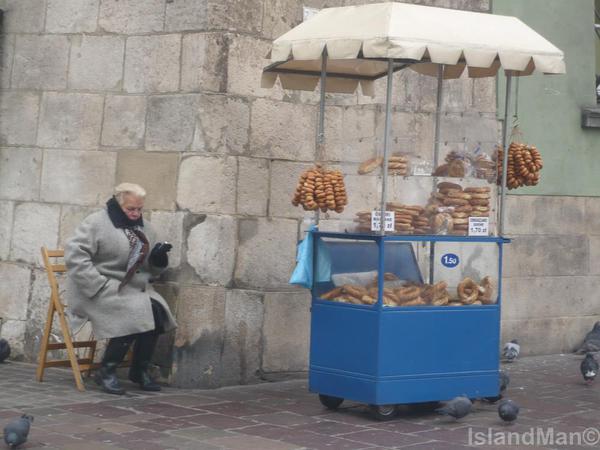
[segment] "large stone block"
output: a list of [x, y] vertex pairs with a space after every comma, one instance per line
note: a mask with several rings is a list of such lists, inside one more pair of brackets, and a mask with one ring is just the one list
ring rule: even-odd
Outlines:
[[268, 220], [264, 219], [241, 219], [239, 225], [239, 240], [236, 266], [235, 271], [235, 282], [238, 287], [257, 287], [265, 289], [288, 287], [288, 281], [295, 263], [297, 236], [297, 222], [293, 220], [283, 219]]
[[2, 45], [0, 49], [0, 85], [3, 89], [7, 89], [10, 87], [10, 83], [14, 52], [15, 42], [15, 35], [7, 34], [2, 35]]
[[42, 151], [37, 149], [17, 148], [5, 148], [0, 150], [0, 198], [11, 200], [38, 200], [40, 193], [40, 176], [42, 164]]
[[223, 344], [225, 325], [226, 290], [221, 287], [208, 287], [192, 285], [180, 285], [177, 312], [177, 319], [179, 326], [176, 333], [173, 367], [173, 385], [179, 387], [218, 387], [222, 376], [221, 365], [221, 351]]
[[17, 320], [25, 320], [27, 317], [28, 301], [29, 301], [31, 269], [14, 264], [4, 263], [0, 263], [0, 278], [2, 281], [2, 289], [0, 289], [0, 317], [4, 320], [10, 319]]
[[[223, 92], [226, 88], [228, 44], [227, 39], [222, 33], [195, 33], [184, 35], [182, 43], [181, 82], [181, 90], [198, 92], [205, 91]], [[167, 9], [172, 4], [167, 4]]]
[[269, 62], [265, 57], [270, 49], [270, 43], [251, 36], [244, 36], [236, 35], [230, 39], [227, 58], [227, 93], [249, 96], [282, 98], [282, 92], [279, 86], [272, 89], [261, 88], [261, 82], [262, 70]]
[[264, 99], [258, 99], [252, 104], [251, 115], [251, 121], [252, 133], [250, 141], [251, 155], [272, 158], [277, 158], [290, 160], [313, 161], [315, 154], [316, 107], [309, 105], [296, 104], [285, 102], [275, 102]]
[[[103, 205], [112, 194], [115, 179], [116, 161], [116, 154], [109, 152], [95, 152], [60, 150], [45, 150], [44, 165], [42, 170], [41, 187], [41, 199], [50, 202], [84, 205]], [[69, 177], [57, 177], [57, 173], [68, 173]]]
[[310, 326], [310, 296], [307, 290], [306, 292], [269, 292], [265, 294], [264, 303], [265, 314], [264, 321], [264, 330], [263, 371], [268, 372], [297, 371], [307, 370], [308, 361]]
[[467, 142], [467, 147], [469, 150], [474, 147], [477, 143], [490, 143], [489, 147], [494, 147], [501, 137], [501, 130], [499, 121], [497, 119], [495, 114], [491, 113], [478, 113], [470, 111], [464, 113], [462, 119], [464, 123], [465, 131], [465, 138]]
[[587, 237], [579, 235], [544, 235], [542, 236], [514, 236], [511, 244], [505, 247], [504, 277], [510, 277], [579, 275], [588, 273], [589, 250]]
[[166, 31], [204, 30], [208, 27], [209, 19], [208, 0], [177, 0], [166, 3], [166, 10], [165, 27]]
[[46, 14], [46, 31], [52, 33], [79, 33], [92, 32], [96, 31], [98, 17], [98, 13], [100, 0], [48, 0]]
[[43, 31], [46, 3], [38, 0], [3, 0], [1, 7], [4, 12], [3, 21], [3, 33], [37, 33]]
[[600, 235], [600, 230], [596, 224], [600, 223], [600, 197], [585, 197], [585, 212], [586, 234], [595, 235]]
[[157, 236], [157, 240], [162, 242], [167, 241], [174, 246], [169, 253], [169, 268], [177, 268], [181, 262], [181, 256], [183, 241], [183, 220], [185, 216], [185, 212], [173, 212], [153, 211], [151, 221], [152, 225], [156, 232]]
[[263, 15], [263, 2], [260, 0], [208, 0], [208, 5], [209, 27], [212, 29], [221, 29], [243, 33], [256, 34], [261, 31]]
[[[390, 124], [390, 135], [388, 149], [390, 153], [407, 153], [414, 154], [419, 134], [421, 122], [419, 120], [423, 116], [401, 111], [396, 112], [392, 112]], [[375, 143], [372, 147], [372, 150], [365, 159], [374, 155], [377, 150], [379, 154], [383, 154], [384, 141], [385, 135], [385, 110], [379, 110], [376, 115]]]
[[14, 207], [13, 202], [4, 201], [0, 201], [0, 261], [8, 258], [10, 247], [14, 214], [13, 215]]
[[269, 202], [269, 211], [267, 215], [277, 217], [300, 218], [305, 215], [305, 211], [300, 207], [294, 207], [291, 203], [301, 173], [313, 167], [313, 164], [292, 162], [286, 161], [273, 161], [271, 164], [271, 176]]
[[238, 157], [237, 199], [237, 213], [240, 214], [260, 216], [265, 216], [267, 212], [267, 204], [269, 200], [269, 160], [252, 158]]
[[589, 266], [590, 274], [595, 275], [600, 275], [600, 266], [597, 261], [600, 261], [600, 236], [595, 236], [591, 235], [593, 236], [588, 236], [590, 250], [589, 248]]
[[482, 112], [496, 113], [497, 108], [496, 97], [496, 78], [488, 77], [486, 78], [477, 78], [473, 79], [473, 94], [472, 99], [475, 110]]
[[60, 93], [47, 92], [43, 94], [37, 142], [38, 146], [60, 148], [71, 148], [78, 149], [82, 148], [91, 149], [98, 147], [102, 117], [103, 99], [101, 95], [90, 94]]
[[263, 309], [262, 298], [263, 294], [255, 291], [229, 290], [226, 296], [225, 319], [225, 333], [222, 363], [223, 371], [222, 384], [247, 384], [258, 380], [257, 374], [261, 368]]
[[344, 182], [346, 188], [348, 203], [343, 213], [335, 216], [347, 219], [354, 219], [356, 211], [372, 210], [380, 205], [381, 199], [381, 189], [382, 183], [380, 177], [376, 176], [362, 175], [357, 175], [355, 167], [352, 169], [342, 171], [345, 173]]
[[[420, 100], [419, 89], [420, 77], [423, 76], [412, 70], [405, 69], [394, 73], [392, 84], [392, 104], [395, 110], [410, 111], [416, 111]], [[357, 104], [385, 105], [387, 93], [387, 77], [381, 77], [375, 81], [374, 86], [375, 94], [373, 97], [363, 95], [360, 91], [357, 95]]]
[[144, 137], [146, 113], [146, 96], [126, 96], [116, 95], [114, 96], [106, 96], [104, 110], [104, 116], [102, 129], [101, 142], [102, 146], [129, 147], [134, 147], [138, 148], [142, 146]]
[[2, 119], [0, 122], [0, 144], [7, 145], [34, 145], [36, 140], [36, 134], [40, 103], [40, 97], [37, 93], [17, 91], [9, 92], [4, 92], [0, 98], [0, 116]]
[[267, 3], [268, 7], [264, 7], [262, 35], [268, 39], [274, 39], [285, 33], [303, 21], [303, 3], [292, 0], [275, 0]]
[[235, 262], [237, 227], [235, 219], [228, 216], [207, 216], [204, 221], [194, 226], [190, 231], [187, 240], [187, 262], [191, 265], [203, 284], [227, 286], [231, 283]]
[[23, 203], [16, 206], [14, 212], [14, 220], [10, 254], [10, 259], [43, 266], [40, 250], [42, 246], [52, 249], [57, 247], [59, 230], [60, 206], [32, 203]]
[[[440, 120], [440, 128], [439, 130], [441, 142], [449, 142], [454, 143], [461, 142], [465, 142], [467, 138], [470, 134], [470, 130], [467, 130], [465, 121], [462, 114], [452, 113], [443, 113]], [[431, 116], [435, 121], [435, 113]]]
[[25, 335], [27, 322], [24, 320], [10, 320], [10, 319], [2, 323], [2, 337], [8, 341], [11, 348], [11, 352], [10, 359], [17, 360], [24, 360], [26, 356], [25, 353]]
[[541, 235], [554, 234], [586, 234], [587, 223], [586, 210], [586, 199], [582, 197], [566, 197], [510, 195], [506, 197], [505, 229], [508, 234], [526, 235], [531, 234]]
[[117, 163], [116, 183], [127, 182], [137, 183], [144, 187], [147, 192], [145, 204], [145, 209], [174, 209], [176, 196], [176, 184], [179, 159], [179, 154], [151, 153], [140, 151], [130, 151], [124, 150], [117, 153]]
[[162, 0], [148, 0], [141, 2], [137, 0], [102, 0], [100, 7], [98, 25], [104, 31], [123, 34], [132, 34], [148, 32], [158, 32], [163, 30], [163, 26], [165, 15], [165, 2]]
[[185, 95], [174, 95], [150, 97], [148, 103], [148, 127], [146, 135], [146, 149], [152, 151], [191, 151], [203, 97], [196, 94], [187, 94]]
[[177, 91], [179, 86], [180, 67], [181, 35], [170, 35], [136, 36], [127, 39], [124, 78], [124, 89], [128, 92], [145, 92], [156, 93]]
[[237, 163], [234, 157], [217, 158], [193, 156], [183, 160], [180, 166], [177, 193], [177, 202], [180, 208], [187, 208], [194, 212], [213, 212], [231, 214], [235, 212], [235, 193], [236, 187], [235, 182], [237, 175]]
[[67, 241], [73, 237], [75, 230], [87, 216], [100, 209], [101, 208], [95, 208], [78, 206], [62, 205], [61, 207], [59, 241], [58, 246], [63, 249]]
[[377, 145], [375, 125], [376, 121], [376, 112], [374, 107], [330, 107], [326, 109], [325, 122], [325, 159], [330, 161], [361, 162], [375, 154]]
[[12, 87], [27, 89], [64, 89], [67, 85], [67, 67], [69, 51], [69, 38], [61, 35], [20, 35], [16, 37], [15, 51], [12, 74]]
[[125, 39], [117, 36], [83, 36], [73, 36], [70, 58], [68, 85], [70, 89], [100, 90], [107, 91], [121, 89], [122, 80]]

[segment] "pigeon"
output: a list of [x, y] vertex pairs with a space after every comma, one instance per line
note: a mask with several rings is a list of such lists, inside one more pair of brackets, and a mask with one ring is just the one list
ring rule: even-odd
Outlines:
[[29, 415], [23, 414], [20, 418], [14, 420], [4, 427], [4, 441], [11, 449], [15, 449], [20, 445], [26, 442], [29, 432], [31, 424], [33, 421], [33, 417]]
[[4, 360], [5, 360], [10, 356], [11, 350], [9, 343], [4, 339], [0, 338], [0, 363], [4, 362]]
[[599, 366], [598, 362], [595, 359], [592, 354], [588, 352], [585, 357], [580, 366], [580, 370], [585, 381], [587, 385], [590, 385], [594, 380], [597, 374], [598, 374]]
[[510, 400], [503, 400], [500, 404], [498, 408], [498, 413], [500, 418], [505, 422], [510, 423], [514, 422], [517, 418], [519, 411], [519, 407], [514, 401]]
[[501, 370], [499, 372], [499, 376], [498, 380], [499, 384], [499, 393], [497, 396], [489, 397], [485, 397], [485, 400], [491, 403], [495, 403], [499, 400], [503, 398], [503, 393], [506, 389], [510, 383], [510, 379], [509, 375], [505, 372]]
[[504, 345], [503, 350], [503, 355], [504, 359], [508, 362], [513, 362], [518, 356], [520, 352], [520, 346], [517, 340], [514, 339]]
[[583, 354], [589, 352], [596, 352], [600, 351], [600, 321], [595, 323], [595, 324], [592, 330], [585, 335], [584, 341], [581, 347], [577, 352], [579, 354]]
[[472, 408], [472, 403], [470, 399], [463, 396], [459, 396], [449, 401], [442, 407], [435, 410], [438, 414], [448, 415], [457, 419], [464, 417], [470, 413]]

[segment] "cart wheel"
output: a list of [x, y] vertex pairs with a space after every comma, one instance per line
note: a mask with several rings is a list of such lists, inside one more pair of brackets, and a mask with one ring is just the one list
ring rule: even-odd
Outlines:
[[323, 394], [319, 394], [319, 399], [323, 406], [324, 406], [329, 409], [334, 410], [338, 408], [342, 403], [345, 399], [337, 397], [325, 395]]
[[370, 405], [371, 415], [376, 419], [380, 421], [388, 421], [394, 418], [397, 413], [397, 409], [396, 405], [393, 404], [389, 405]]

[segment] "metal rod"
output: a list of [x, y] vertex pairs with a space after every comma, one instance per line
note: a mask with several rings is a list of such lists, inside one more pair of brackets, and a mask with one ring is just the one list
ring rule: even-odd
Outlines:
[[[437, 167], [439, 162], [440, 124], [441, 120], [441, 110], [442, 102], [444, 65], [440, 64], [438, 67], [437, 88], [436, 103], [435, 128], [434, 129], [434, 148], [433, 163], [434, 171]], [[434, 274], [435, 252], [435, 242], [430, 242], [429, 267], [429, 284], [434, 284]], [[435, 191], [437, 183], [437, 177], [433, 177], [433, 191]]]
[[[323, 146], [325, 138], [324, 134], [325, 104], [326, 83], [327, 73], [326, 74], [327, 66], [327, 51], [325, 47], [322, 54], [322, 61], [320, 77], [320, 98], [319, 107], [318, 124], [316, 136], [315, 155], [317, 163], [319, 163], [324, 159], [323, 150]], [[318, 226], [320, 218], [320, 211], [318, 208], [315, 212], [315, 224]]]
[[387, 185], [389, 150], [388, 148], [390, 139], [391, 123], [391, 110], [392, 96], [393, 74], [393, 59], [389, 58], [388, 61], [388, 72], [386, 98], [386, 112], [384, 138], [383, 159], [382, 192], [380, 212], [380, 234], [385, 236], [385, 216], [384, 216], [386, 208]]
[[504, 231], [505, 209], [505, 200], [507, 188], [506, 184], [507, 180], [508, 147], [508, 131], [509, 133], [508, 121], [511, 99], [512, 75], [509, 71], [506, 76], [506, 82], [505, 105], [503, 127], [502, 143], [503, 153], [502, 179], [501, 184], [500, 214], [499, 235], [503, 237]]

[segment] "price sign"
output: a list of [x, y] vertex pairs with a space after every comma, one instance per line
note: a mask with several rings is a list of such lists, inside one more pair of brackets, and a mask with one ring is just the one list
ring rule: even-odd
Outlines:
[[458, 255], [451, 253], [447, 253], [441, 256], [441, 262], [445, 267], [452, 268], [456, 267], [458, 265], [460, 261]]
[[[395, 231], [395, 213], [392, 211], [384, 211], [384, 231]], [[372, 211], [371, 216], [371, 231], [381, 231], [381, 211], [377, 210], [376, 211]]]
[[489, 217], [469, 217], [469, 223], [468, 236], [489, 236]]

